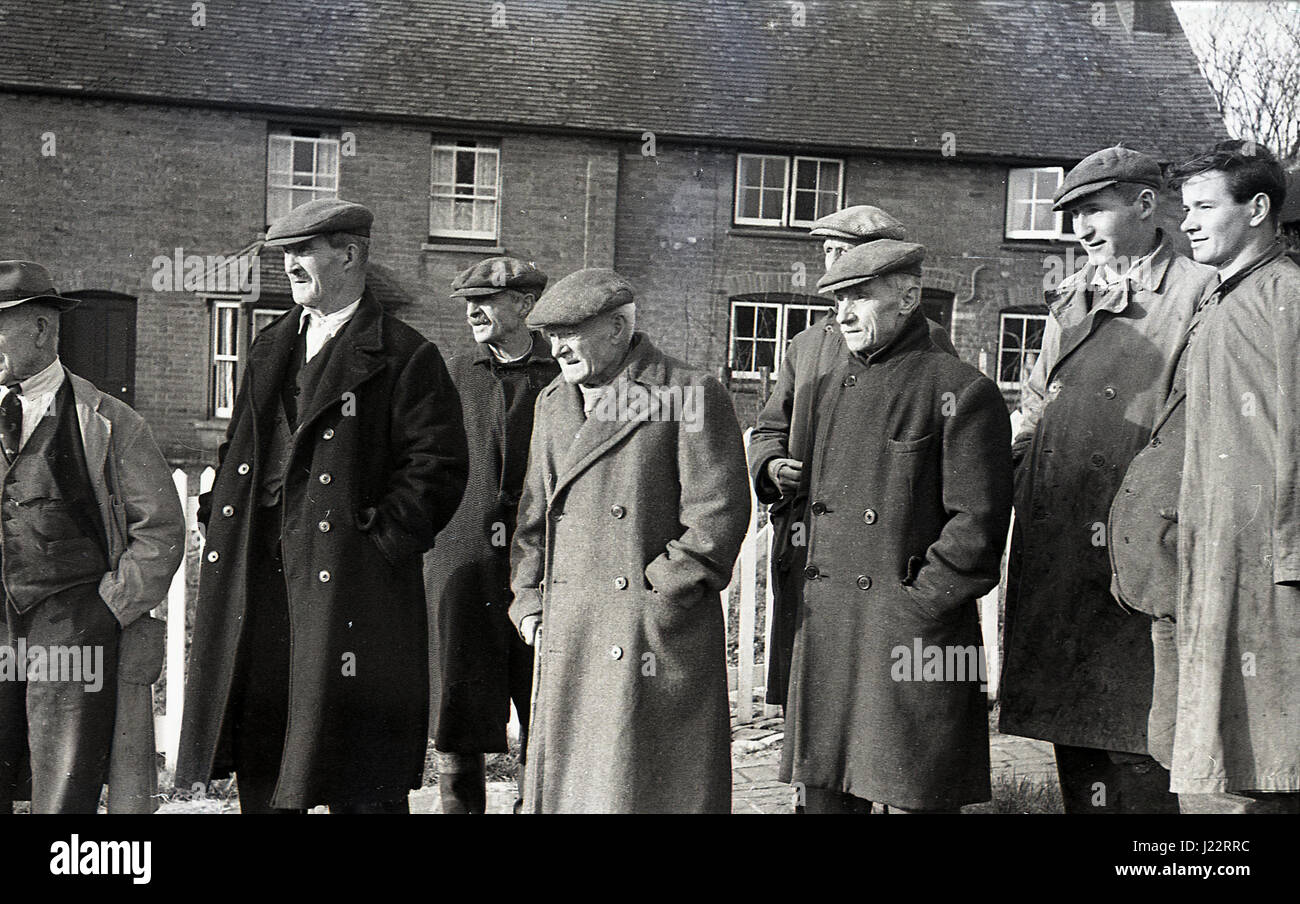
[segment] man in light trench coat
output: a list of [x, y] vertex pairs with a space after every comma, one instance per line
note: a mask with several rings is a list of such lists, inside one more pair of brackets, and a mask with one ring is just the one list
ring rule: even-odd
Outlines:
[[1156, 160], [1135, 150], [1113, 146], [1090, 155], [1068, 173], [1057, 192], [1053, 207], [1073, 219], [1074, 233], [1087, 255], [1087, 264], [1046, 295], [1051, 318], [1021, 406], [1026, 414], [1014, 443], [1017, 470], [1016, 525], [1007, 584], [999, 730], [1053, 742], [1066, 813], [1178, 812], [1165, 769], [1149, 755], [1146, 727], [1153, 686], [1149, 619], [1120, 607], [1112, 596], [1107, 517], [1112, 499], [1130, 461], [1150, 438], [1150, 428], [1165, 398], [1161, 378], [1214, 271], [1179, 255], [1157, 224], [1162, 172]]
[[743, 440], [729, 396], [718, 380], [660, 352], [635, 326], [634, 290], [612, 269], [585, 269], [563, 278], [545, 292], [527, 322], [546, 331], [562, 374], [538, 397], [528, 470], [512, 550], [512, 604], [510, 614], [525, 641], [537, 643], [539, 664], [524, 784], [524, 812], [729, 812], [731, 789], [729, 712], [720, 590], [727, 585], [750, 518]]

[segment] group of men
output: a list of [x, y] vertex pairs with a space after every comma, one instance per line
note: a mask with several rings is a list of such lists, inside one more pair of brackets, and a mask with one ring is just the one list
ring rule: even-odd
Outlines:
[[[792, 340], [746, 450], [728, 392], [713, 376], [662, 353], [637, 326], [635, 289], [612, 269], [582, 269], [551, 284], [534, 263], [501, 256], [475, 263], [454, 280], [476, 348], [445, 363], [436, 346], [385, 311], [365, 286], [372, 213], [341, 200], [309, 201], [269, 227], [265, 246], [281, 248], [296, 307], [261, 331], [251, 348], [213, 486], [198, 512], [205, 535], [176, 783], [186, 790], [235, 772], [242, 813], [406, 812], [433, 737], [444, 812], [486, 811], [485, 754], [504, 751], [512, 703], [522, 731], [519, 812], [729, 812], [731, 801], [729, 714], [722, 601], [756, 499], [771, 504], [774, 608], [767, 699], [786, 708], [781, 770], [803, 813], [944, 813], [990, 798], [988, 722], [977, 600], [996, 586], [1014, 508], [1007, 582], [1000, 728], [1053, 742], [1067, 812], [1211, 812], [1300, 810], [1300, 705], [1295, 644], [1300, 632], [1300, 367], [1300, 271], [1277, 244], [1283, 172], [1264, 148], [1229, 141], [1177, 168], [1194, 263], [1157, 227], [1162, 168], [1140, 152], [1108, 147], [1071, 169], [1054, 198], [1086, 252], [1088, 264], [1047, 296], [1050, 315], [1016, 437], [999, 387], [959, 357], [920, 305], [924, 249], [884, 210], [852, 206], [816, 221], [834, 311]], [[101, 647], [111, 694], [39, 674], [0, 684], [0, 805], [30, 794], [35, 812], [93, 812], [102, 786], [147, 810], [115, 737], [158, 672], [157, 623], [143, 616], [164, 594], [184, 550], [184, 525], [165, 462], [137, 414], [63, 368], [57, 357], [58, 314], [72, 305], [34, 262], [0, 262], [0, 557], [8, 644]]]

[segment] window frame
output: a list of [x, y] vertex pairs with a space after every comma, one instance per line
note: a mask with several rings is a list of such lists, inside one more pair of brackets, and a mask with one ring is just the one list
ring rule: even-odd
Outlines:
[[[829, 306], [825, 304], [778, 301], [765, 301], [752, 296], [731, 299], [729, 309], [727, 367], [732, 379], [749, 380], [761, 380], [761, 371], [736, 369], [736, 341], [765, 342], [774, 345], [773, 365], [769, 378], [774, 380], [784, 360], [785, 353], [794, 336], [788, 335], [789, 321], [788, 313], [792, 310], [806, 311], [809, 315], [805, 329], [812, 327], [817, 317], [829, 311]], [[735, 329], [735, 313], [738, 306], [756, 309], [777, 309], [776, 335], [772, 339], [757, 337], [737, 337]], [[757, 312], [754, 320], [757, 326]]]
[[[208, 393], [207, 415], [213, 419], [228, 419], [232, 418], [243, 368], [253, 341], [260, 330], [254, 331], [258, 316], [274, 315], [274, 319], [293, 309], [292, 301], [269, 303], [264, 300], [252, 301], [236, 296], [209, 296], [208, 301], [209, 330]], [[218, 351], [218, 311], [235, 310], [234, 337], [234, 354]], [[230, 365], [230, 405], [224, 408], [218, 406], [218, 368], [220, 364]]]
[[795, 197], [800, 190], [798, 186], [799, 162], [817, 163], [817, 187], [811, 190], [816, 198], [824, 191], [820, 186], [821, 164], [834, 162], [838, 167], [838, 178], [836, 188], [836, 203], [833, 210], [828, 210], [823, 216], [843, 208], [843, 193], [845, 166], [844, 160], [835, 158], [804, 156], [793, 156], [789, 192], [790, 196], [788, 206], [788, 225], [793, 228], [809, 228], [821, 217], [816, 216], [816, 200], [814, 204], [814, 219], [802, 220], [796, 218], [796, 208]]
[[[1065, 232], [1064, 211], [1052, 211], [1053, 225], [1052, 230], [1040, 229], [1012, 229], [1013, 204], [1028, 204], [1032, 206], [1043, 202], [1037, 195], [1037, 174], [1045, 172], [1053, 172], [1057, 178], [1056, 187], [1059, 187], [1064, 178], [1065, 171], [1063, 166], [1035, 166], [1033, 167], [1012, 167], [1007, 170], [1004, 215], [1004, 238], [1011, 240], [1033, 240], [1064, 241], [1069, 239], [1069, 234]], [[1035, 174], [1031, 183], [1035, 189], [1029, 198], [1012, 198], [1013, 174], [1024, 172]]]
[[[267, 137], [266, 176], [266, 221], [268, 226], [298, 206], [293, 203], [293, 192], [306, 191], [312, 193], [311, 201], [326, 197], [338, 198], [341, 173], [341, 141], [337, 130], [329, 128], [300, 128], [289, 126], [269, 126]], [[297, 171], [293, 169], [294, 145], [299, 142], [312, 143], [313, 163], [311, 185], [293, 185], [293, 179]], [[317, 181], [321, 175], [318, 171], [321, 145], [331, 145], [334, 149], [333, 189], [318, 186]], [[289, 170], [285, 172], [272, 170], [273, 151], [272, 146], [277, 139], [287, 139], [289, 143]], [[286, 210], [272, 212], [272, 196], [280, 192], [286, 193], [290, 202]], [[276, 175], [288, 176], [289, 184], [276, 184], [273, 180]], [[294, 134], [296, 132], [318, 132], [317, 136]]]
[[[427, 210], [428, 241], [432, 242], [454, 240], [497, 243], [501, 230], [502, 192], [501, 141], [474, 137], [458, 137], [436, 134], [431, 137], [429, 160], [429, 176]], [[468, 201], [475, 204], [481, 201], [491, 201], [494, 206], [493, 230], [458, 230], [453, 227], [438, 230], [434, 228], [434, 203], [439, 200], [451, 199], [453, 206], [453, 221], [456, 201]], [[473, 142], [475, 165], [475, 177], [472, 194], [466, 195], [457, 192], [455, 155], [471, 149], [464, 145]], [[490, 197], [478, 194], [480, 158], [489, 152], [495, 161], [495, 180]], [[436, 166], [435, 159], [440, 151], [449, 151], [453, 154], [451, 180], [448, 192], [437, 193], [436, 188], [446, 183], [435, 183]]]
[[[1023, 326], [1032, 321], [1042, 323], [1042, 332], [1039, 336], [1045, 336], [1049, 315], [1045, 312], [1009, 310], [999, 311], [999, 333], [996, 366], [996, 382], [999, 388], [1005, 390], [1021, 390], [1032, 371], [1032, 365], [1026, 370], [1025, 363], [1026, 357], [1031, 351], [1038, 356], [1042, 354], [1041, 337], [1039, 348], [1032, 350], [1026, 347], [1027, 330]], [[1006, 324], [1008, 319], [1019, 320], [1022, 325], [1020, 336], [1021, 347], [1019, 348], [1020, 368], [1023, 375], [1019, 381], [1007, 381], [1003, 379], [1003, 355], [1009, 351], [1005, 346]]]

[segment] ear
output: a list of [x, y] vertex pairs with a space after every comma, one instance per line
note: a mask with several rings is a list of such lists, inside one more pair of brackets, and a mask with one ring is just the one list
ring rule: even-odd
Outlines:
[[920, 285], [913, 283], [906, 288], [901, 296], [899, 305], [900, 313], [905, 315], [909, 314], [919, 306], [921, 298], [921, 289]]
[[1155, 190], [1150, 188], [1144, 188], [1140, 192], [1135, 202], [1139, 208], [1139, 218], [1145, 219], [1153, 216], [1158, 206], [1158, 199]]
[[526, 318], [533, 308], [536, 302], [536, 295], [533, 293], [517, 293], [518, 303], [518, 312], [521, 319]]
[[360, 246], [353, 242], [349, 242], [345, 245], [346, 257], [343, 268], [346, 270], [355, 269], [362, 266]]
[[34, 344], [37, 348], [46, 348], [52, 341], [57, 342], [56, 315], [42, 313], [37, 315], [32, 319], [35, 332], [33, 340]]
[[1250, 199], [1248, 206], [1250, 212], [1249, 225], [1253, 228], [1258, 227], [1270, 218], [1271, 206], [1271, 201], [1267, 194], [1260, 192]]

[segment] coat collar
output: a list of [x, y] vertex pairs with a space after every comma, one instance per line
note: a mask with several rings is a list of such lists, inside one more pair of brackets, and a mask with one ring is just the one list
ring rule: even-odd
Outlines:
[[[507, 367], [532, 366], [539, 364], [547, 364], [554, 361], [549, 349], [549, 345], [538, 330], [530, 333], [532, 340], [532, 346], [526, 357], [522, 360], [503, 365]], [[474, 365], [490, 366], [495, 365], [501, 366], [502, 362], [498, 361], [485, 344], [476, 343], [472, 361]]]
[[850, 353], [854, 359], [869, 366], [877, 365], [888, 359], [899, 356], [907, 352], [933, 345], [932, 341], [929, 337], [929, 326], [922, 310], [919, 306], [908, 315], [898, 333], [884, 346], [876, 351], [865, 354], [859, 353]]

